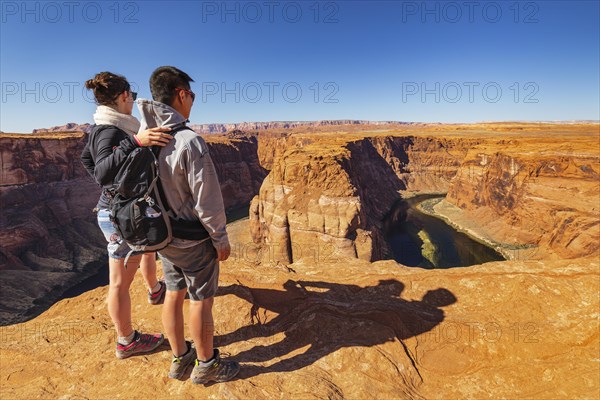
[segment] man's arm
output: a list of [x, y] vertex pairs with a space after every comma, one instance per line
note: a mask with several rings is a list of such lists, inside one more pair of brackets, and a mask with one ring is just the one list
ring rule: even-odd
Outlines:
[[226, 228], [226, 218], [223, 200], [221, 190], [216, 171], [208, 150], [208, 146], [200, 136], [189, 142], [189, 146], [183, 154], [183, 160], [187, 174], [188, 182], [194, 202], [194, 209], [199, 219], [208, 232], [213, 243], [219, 254], [219, 260], [222, 261], [226, 259], [230, 251], [230, 246]]

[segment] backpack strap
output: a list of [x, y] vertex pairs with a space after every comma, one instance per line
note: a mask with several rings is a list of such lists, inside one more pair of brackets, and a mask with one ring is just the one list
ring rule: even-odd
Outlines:
[[[191, 129], [191, 128], [187, 126], [185, 122], [183, 122], [172, 127], [171, 131], [167, 132], [168, 133], [173, 136], [175, 136], [177, 132], [184, 130], [189, 130], [193, 132], [196, 132]], [[160, 151], [162, 147], [160, 146], [151, 146], [152, 150], [157, 158]]]

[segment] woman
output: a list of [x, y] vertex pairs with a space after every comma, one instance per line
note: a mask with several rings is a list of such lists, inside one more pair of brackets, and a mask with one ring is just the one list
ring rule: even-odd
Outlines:
[[140, 146], [164, 146], [173, 137], [165, 132], [170, 128], [156, 128], [137, 133], [141, 123], [132, 115], [133, 104], [137, 94], [133, 92], [125, 77], [108, 72], [101, 72], [85, 83], [87, 89], [92, 90], [98, 105], [94, 118], [95, 123], [81, 157], [84, 166], [103, 188], [97, 207], [97, 215], [98, 223], [108, 243], [109, 265], [109, 275], [108, 310], [118, 335], [116, 356], [121, 359], [139, 353], [152, 351], [163, 343], [164, 338], [162, 334], [153, 335], [141, 333], [133, 329], [131, 321], [131, 303], [129, 289], [139, 265], [141, 265], [142, 274], [149, 289], [148, 300], [151, 304], [161, 304], [164, 300], [166, 287], [163, 281], [158, 281], [156, 277], [155, 253], [140, 254], [135, 252], [129, 257], [126, 268], [123, 262], [131, 250], [126, 242], [122, 240], [110, 221], [108, 208], [110, 196], [110, 188], [121, 164], [130, 152]]

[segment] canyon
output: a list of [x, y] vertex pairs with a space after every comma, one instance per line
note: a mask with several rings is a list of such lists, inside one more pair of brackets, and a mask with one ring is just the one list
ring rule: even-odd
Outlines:
[[[600, 218], [600, 124], [492, 123], [467, 125], [360, 123], [273, 127], [204, 136], [214, 159], [227, 211], [248, 207], [248, 218], [228, 225], [233, 254], [222, 266], [219, 294], [215, 302], [217, 345], [245, 365], [239, 380], [202, 389], [206, 396], [237, 398], [309, 397], [342, 399], [370, 397], [397, 398], [475, 398], [488, 397], [594, 398], [600, 389], [598, 317]], [[198, 394], [191, 384], [166, 379], [169, 350], [121, 362], [111, 358], [114, 335], [105, 308], [106, 286], [51, 305], [63, 292], [103, 265], [103, 242], [92, 212], [100, 190], [78, 163], [86, 133], [39, 132], [31, 136], [4, 134], [0, 137], [2, 234], [0, 316], [3, 320], [0, 376], [2, 397], [54, 396], [117, 397], [176, 394], [188, 398]], [[444, 270], [411, 269], [393, 261], [386, 237], [390, 227], [403, 219], [403, 199], [423, 194], [440, 194], [446, 197], [421, 203], [422, 211], [436, 216], [500, 252], [507, 260]], [[144, 329], [160, 330], [160, 308], [142, 304], [144, 286], [136, 279], [134, 317]], [[69, 346], [69, 358], [84, 359], [92, 352], [94, 362], [62, 363]], [[36, 361], [49, 371], [39, 375], [31, 361], [31, 348], [36, 348]], [[118, 377], [128, 380], [127, 388], [111, 384]]]
[[444, 200], [429, 207], [430, 211], [483, 241], [503, 254], [508, 259], [575, 258], [597, 254], [600, 233], [598, 191], [600, 164], [597, 142], [597, 127], [591, 124], [588, 133], [581, 127], [554, 127], [554, 131], [533, 124], [511, 132], [511, 124], [502, 128], [508, 132], [494, 137], [490, 133], [502, 126], [450, 128], [406, 129], [407, 134], [395, 136], [380, 132], [370, 134], [320, 135], [317, 141], [310, 135], [296, 135], [289, 149], [279, 158], [250, 206], [250, 222], [254, 241], [270, 244], [280, 262], [291, 262], [302, 258], [302, 254], [327, 247], [332, 255], [355, 257], [371, 261], [390, 258], [390, 251], [384, 239], [387, 224], [393, 223], [393, 205], [402, 199], [425, 193], [447, 193]]

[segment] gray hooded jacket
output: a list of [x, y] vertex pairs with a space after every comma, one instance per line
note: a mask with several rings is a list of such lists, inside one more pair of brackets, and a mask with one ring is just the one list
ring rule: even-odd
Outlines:
[[[186, 129], [177, 132], [174, 137], [166, 146], [162, 147], [159, 156], [159, 174], [165, 195], [174, 217], [190, 221], [199, 219], [208, 232], [215, 248], [226, 245], [229, 241], [226, 230], [226, 218], [221, 190], [216, 171], [209, 153], [209, 149], [204, 139], [194, 132]], [[146, 129], [157, 127], [172, 127], [183, 124], [186, 120], [181, 114], [171, 107], [165, 104], [145, 99], [138, 99], [137, 103], [141, 118], [140, 132]], [[174, 241], [175, 244], [182, 241]]]

